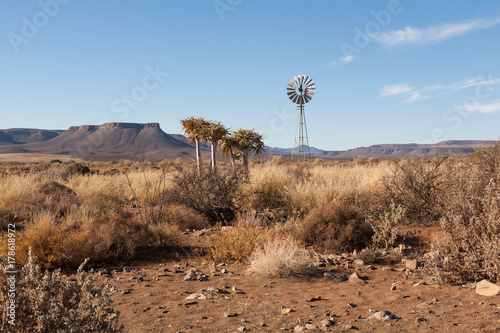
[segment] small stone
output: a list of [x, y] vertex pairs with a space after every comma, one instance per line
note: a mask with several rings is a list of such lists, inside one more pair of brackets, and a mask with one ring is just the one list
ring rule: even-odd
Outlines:
[[184, 303], [185, 306], [189, 306], [198, 304], [198, 302], [196, 301], [189, 301]]
[[236, 329], [241, 332], [249, 331], [245, 326], [241, 326]]
[[147, 297], [152, 296], [152, 294], [145, 294], [142, 296]]
[[233, 286], [232, 289], [233, 292], [235, 292], [235, 294], [245, 294], [245, 292], [241, 290], [236, 288], [236, 287]]
[[305, 325], [306, 329], [310, 330], [314, 330], [318, 328], [316, 325], [308, 323], [308, 324]]
[[207, 291], [207, 290], [202, 289], [197, 292], [189, 295], [189, 296], [186, 297], [187, 300], [192, 299], [198, 299], [202, 300], [211, 299], [217, 298], [217, 296]]
[[312, 302], [316, 301], [321, 300], [321, 296], [316, 296], [318, 297], [312, 297], [305, 300], [307, 302]]
[[393, 283], [390, 288], [391, 292], [392, 291], [396, 290], [396, 285], [397, 284]]
[[193, 281], [197, 280], [197, 276], [195, 271], [191, 270], [184, 278], [183, 281]]
[[230, 273], [229, 272], [227, 269], [223, 268], [222, 270], [221, 268], [221, 273], [224, 274]]
[[304, 326], [298, 325], [294, 327], [294, 331], [297, 332], [303, 332], [306, 328]]
[[417, 260], [415, 259], [406, 259], [405, 262], [405, 267], [408, 269], [412, 270], [416, 270], [418, 266]]
[[236, 317], [238, 314], [235, 312], [227, 311], [223, 313], [223, 316], [226, 317]]
[[375, 313], [369, 317], [367, 318], [369, 319], [386, 320], [393, 319], [396, 317], [391, 312], [387, 311], [380, 311]]
[[281, 313], [283, 315], [287, 314], [291, 312], [294, 312], [294, 309], [290, 308], [282, 308]]
[[182, 329], [188, 329], [186, 330], [193, 329], [194, 326], [193, 325], [189, 325], [187, 324], [183, 326]]
[[487, 280], [483, 280], [479, 282], [478, 281], [476, 288], [476, 293], [483, 296], [492, 296], [500, 294], [500, 286], [494, 284]]
[[351, 302], [350, 303], [349, 301], [348, 306], [352, 308], [356, 308], [357, 306], [357, 305]]
[[321, 325], [324, 327], [328, 327], [334, 324], [333, 323], [330, 319], [323, 319], [325, 320], [321, 320]]
[[338, 274], [334, 273], [326, 272], [325, 271], [324, 276], [335, 281], [340, 282], [344, 282], [348, 280], [346, 277], [340, 274]]
[[376, 310], [372, 307], [370, 307], [369, 310], [369, 312], [376, 312]]
[[415, 320], [418, 322], [423, 322], [427, 321], [427, 319], [422, 317], [418, 318]]
[[349, 276], [348, 280], [350, 283], [365, 284], [366, 282], [366, 281], [360, 278], [357, 274], [358, 273], [354, 273]]
[[342, 329], [353, 329], [353, 326], [348, 324], [342, 324]]
[[360, 259], [355, 259], [354, 262], [355, 264], [360, 265], [364, 265], [364, 261]]

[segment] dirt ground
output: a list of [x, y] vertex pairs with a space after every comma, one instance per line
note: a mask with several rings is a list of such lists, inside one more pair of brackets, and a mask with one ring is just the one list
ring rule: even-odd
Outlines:
[[[325, 258], [339, 258], [338, 261], [315, 262], [310, 275], [290, 278], [268, 278], [248, 273], [248, 264], [215, 265], [203, 258], [162, 250], [147, 254], [124, 267], [109, 267], [113, 270], [108, 279], [108, 284], [113, 290], [114, 307], [120, 311], [120, 321], [124, 326], [124, 332], [279, 332], [286, 331], [324, 332], [372, 331], [383, 332], [500, 332], [500, 296], [487, 297], [476, 294], [473, 285], [461, 286], [446, 286], [423, 283], [424, 278], [416, 271], [409, 270], [402, 264], [372, 266], [355, 264], [352, 255], [346, 258], [333, 255]], [[325, 276], [324, 272], [347, 276], [356, 273], [367, 283], [340, 282]], [[211, 236], [206, 234], [200, 237], [191, 234], [183, 236], [195, 247], [204, 245]], [[394, 318], [383, 320], [369, 317], [380, 311], [389, 311]], [[184, 281], [185, 276], [193, 269], [201, 280]], [[200, 291], [207, 299], [185, 299], [190, 295]]]

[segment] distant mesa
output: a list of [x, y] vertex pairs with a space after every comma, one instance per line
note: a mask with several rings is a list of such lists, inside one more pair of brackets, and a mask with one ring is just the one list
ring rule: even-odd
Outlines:
[[[163, 131], [158, 123], [133, 123], [112, 122], [99, 125], [90, 125], [72, 126], [67, 130], [24, 129], [20, 128], [0, 130], [0, 154], [50, 154], [71, 155], [82, 159], [107, 161], [111, 160], [144, 158], [152, 160], [158, 160], [169, 158], [195, 159], [195, 150], [193, 145], [185, 136], [178, 134], [168, 134]], [[434, 144], [381, 144], [338, 151], [327, 151], [310, 147], [311, 158], [355, 159], [359, 156], [373, 157], [381, 159], [395, 159], [410, 156], [432, 156], [448, 154], [455, 155], [467, 154], [492, 145], [498, 141], [459, 140], [455, 141], [445, 141]], [[281, 148], [267, 147], [266, 154], [290, 155], [293, 148]], [[207, 144], [202, 144], [202, 154], [208, 157], [210, 148]]]
[[[109, 160], [121, 158], [128, 158], [132, 159], [139, 158], [157, 159], [194, 156], [193, 146], [163, 132], [158, 123], [147, 123], [143, 124], [133, 123], [122, 123], [114, 122], [101, 125], [91, 125], [71, 126], [67, 131], [50, 131], [46, 133], [41, 130], [16, 129], [0, 130], [0, 139], [3, 143], [0, 147], [0, 153], [12, 152], [12, 146], [30, 153], [73, 155], [94, 160]], [[15, 130], [19, 141], [14, 140], [12, 134]]]

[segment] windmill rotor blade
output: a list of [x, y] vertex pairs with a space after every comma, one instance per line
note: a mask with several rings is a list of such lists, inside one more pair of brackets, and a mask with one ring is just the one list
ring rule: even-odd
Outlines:
[[312, 81], [312, 79], [308, 77], [306, 83], [305, 83], [307, 87]]
[[305, 94], [304, 97], [304, 99], [306, 103], [310, 101], [311, 97], [309, 95]]
[[315, 83], [311, 83], [311, 84], [305, 86], [309, 88], [314, 88], [315, 87]]
[[296, 95], [295, 91], [291, 91], [293, 92], [288, 92], [287, 94], [290, 98], [295, 96]]

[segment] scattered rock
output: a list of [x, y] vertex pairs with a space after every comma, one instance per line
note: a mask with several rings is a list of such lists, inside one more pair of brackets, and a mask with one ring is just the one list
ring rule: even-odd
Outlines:
[[228, 291], [214, 287], [208, 287], [207, 290], [208, 291], [217, 293], [222, 294], [231, 294]]
[[291, 312], [295, 312], [295, 310], [291, 308], [287, 308], [283, 307], [281, 311], [282, 316], [283, 315], [287, 314]]
[[364, 261], [360, 259], [355, 259], [354, 262], [355, 264], [360, 265], [364, 265]]
[[128, 289], [126, 289], [122, 291], [122, 295], [129, 294], [132, 292]]
[[393, 283], [390, 288], [391, 292], [392, 291], [396, 290], [396, 283]]
[[487, 280], [483, 280], [479, 282], [478, 281], [476, 288], [476, 293], [483, 296], [492, 296], [500, 294], [500, 286], [494, 284]]
[[357, 305], [351, 302], [350, 303], [349, 301], [348, 306], [352, 308], [356, 308], [357, 306]]
[[223, 313], [223, 316], [226, 317], [235, 317], [239, 315], [235, 312], [227, 311]]
[[306, 330], [306, 328], [305, 327], [301, 325], [298, 325], [294, 327], [294, 331], [297, 332], [302, 332]]
[[312, 302], [317, 301], [322, 299], [321, 296], [316, 296], [318, 297], [312, 297], [305, 300], [307, 302]]
[[235, 288], [233, 285], [232, 290], [235, 294], [245, 294], [245, 292], [241, 290], [236, 288], [236, 286]]
[[196, 301], [189, 301], [184, 303], [185, 306], [189, 306], [198, 304], [198, 302]]
[[328, 327], [333, 325], [335, 323], [330, 319], [323, 319], [325, 320], [321, 320], [321, 325], [324, 327]]
[[195, 281], [197, 280], [197, 276], [195, 271], [193, 270], [192, 270], [184, 277], [183, 281]]
[[324, 276], [335, 281], [340, 282], [344, 282], [348, 280], [346, 277], [340, 274], [334, 273], [326, 272], [325, 271]]
[[194, 326], [193, 325], [189, 325], [187, 324], [183, 326], [182, 329], [188, 329], [186, 330], [193, 329]]
[[245, 327], [245, 326], [241, 326], [236, 329], [241, 332], [249, 331], [250, 330]]
[[305, 325], [306, 329], [311, 330], [315, 330], [319, 327], [317, 325], [311, 324], [309, 323]]
[[387, 320], [394, 319], [395, 317], [395, 315], [388, 311], [379, 311], [368, 317], [368, 319]]
[[357, 273], [354, 273], [349, 276], [348, 280], [350, 283], [365, 284], [366, 282], [366, 281], [360, 278]]
[[202, 289], [197, 292], [193, 293], [186, 297], [186, 299], [198, 299], [202, 300], [211, 299], [217, 298], [217, 296], [213, 294], [206, 290]]
[[416, 270], [418, 266], [418, 264], [416, 259], [406, 259], [404, 262], [406, 268], [412, 270]]

